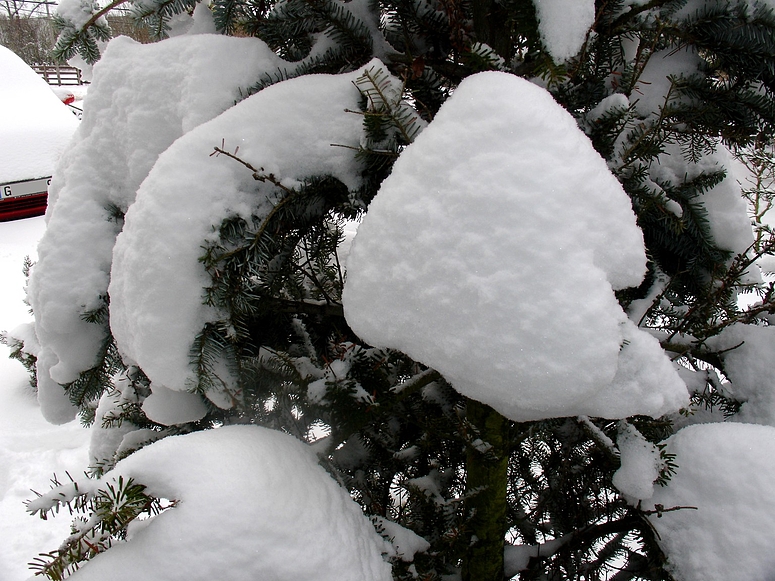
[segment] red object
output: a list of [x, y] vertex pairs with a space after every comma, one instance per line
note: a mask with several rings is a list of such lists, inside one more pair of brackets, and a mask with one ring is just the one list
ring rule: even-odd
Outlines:
[[63, 99], [63, 103], [67, 105], [69, 105], [75, 102], [75, 97], [73, 94], [69, 94]]
[[10, 198], [0, 201], [0, 222], [43, 215], [45, 213], [47, 205], [47, 193], [35, 194], [14, 198]]

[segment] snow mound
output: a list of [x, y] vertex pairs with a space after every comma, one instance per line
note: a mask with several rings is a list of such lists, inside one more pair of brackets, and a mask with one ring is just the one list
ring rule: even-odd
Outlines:
[[78, 126], [78, 120], [58, 98], [44, 80], [29, 67], [25, 62], [9, 49], [0, 44], [0, 74], [2, 78], [2, 89], [0, 93], [0, 125], [2, 132], [0, 143], [0, 183], [32, 179], [52, 176], [56, 163]]
[[[238, 157], [291, 188], [309, 176], [333, 175], [352, 190], [360, 183], [359, 167], [348, 147], [356, 149], [362, 134], [362, 117], [345, 110], [357, 110], [360, 94], [354, 83], [364, 70], [342, 75], [308, 75], [273, 85], [248, 98], [215, 119], [186, 134], [163, 153], [137, 193], [137, 199], [126, 214], [126, 224], [115, 245], [109, 292], [111, 329], [123, 356], [140, 366], [155, 385], [183, 392], [195, 381], [195, 371], [190, 364], [192, 345], [205, 324], [226, 317], [214, 307], [203, 305], [203, 289], [212, 283], [199, 260], [204, 242], [218, 238], [217, 229], [223, 219], [236, 216], [265, 216], [287, 192], [253, 178], [253, 171], [228, 156], [211, 156], [215, 147], [224, 144], [230, 152], [239, 148]], [[222, 380], [227, 391], [236, 384], [224, 365]]]
[[666, 510], [675, 507], [696, 507], [667, 512], [649, 518], [661, 537], [661, 542], [676, 577], [681, 581], [726, 581], [733, 579], [752, 581], [770, 581], [775, 570], [775, 495], [771, 484], [775, 481], [775, 428], [748, 424], [716, 424], [689, 425], [667, 440], [667, 453], [676, 454], [677, 471], [666, 487], [657, 487], [652, 499], [643, 505], [646, 511], [660, 505]]
[[39, 392], [43, 415], [51, 422], [64, 423], [76, 415], [59, 386], [74, 381], [81, 372], [94, 366], [106, 332], [103, 326], [84, 322], [82, 315], [105, 304], [114, 243], [122, 226], [120, 216], [134, 201], [136, 191], [162, 151], [184, 133], [230, 108], [263, 72], [276, 69], [283, 62], [261, 40], [210, 35], [180, 37], [144, 46], [122, 36], [112, 41], [95, 69], [94, 79], [85, 102], [85, 115], [70, 147], [62, 159], [50, 188], [47, 230], [39, 246], [39, 259], [30, 280], [29, 297], [36, 316], [36, 330], [42, 350], [38, 364]]
[[687, 390], [656, 340], [631, 324], [615, 299], [613, 290], [639, 284], [646, 268], [643, 240], [627, 195], [571, 117], [543, 89], [505, 73], [484, 73], [465, 79], [425, 131], [401, 155], [363, 219], [348, 259], [348, 275], [343, 296], [346, 316], [354, 331], [370, 344], [398, 349], [440, 371], [459, 392], [488, 404], [517, 422], [569, 415], [624, 417], [636, 414], [661, 415], [688, 403]]
[[100, 480], [105, 481], [122, 476], [146, 485], [146, 494], [179, 501], [177, 506], [129, 530], [128, 539], [91, 560], [69, 578], [73, 581], [106, 580], [182, 581], [245, 580], [298, 581], [305, 578], [320, 581], [390, 581], [392, 568], [380, 557], [385, 545], [357, 505], [319, 465], [312, 451], [289, 435], [255, 426], [233, 426], [164, 439], [142, 449], [123, 460]]

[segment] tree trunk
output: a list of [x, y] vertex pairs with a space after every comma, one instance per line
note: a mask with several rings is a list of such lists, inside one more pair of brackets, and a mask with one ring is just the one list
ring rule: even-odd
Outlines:
[[462, 581], [504, 581], [504, 539], [506, 530], [508, 449], [508, 420], [488, 406], [470, 399], [467, 404], [467, 419], [477, 429], [486, 449], [470, 447], [467, 452], [467, 477], [466, 486], [467, 494], [479, 490], [466, 504], [468, 514], [474, 514], [470, 523], [471, 542], [464, 558], [462, 573]]
[[514, 56], [514, 48], [508, 24], [510, 11], [494, 0], [481, 0], [472, 3], [473, 29], [478, 41], [488, 44], [501, 57], [508, 61]]

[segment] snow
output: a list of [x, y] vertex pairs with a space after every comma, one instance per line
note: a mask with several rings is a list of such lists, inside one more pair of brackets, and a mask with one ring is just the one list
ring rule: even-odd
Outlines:
[[744, 579], [748, 581], [768, 581], [775, 570], [775, 498], [771, 484], [775, 479], [775, 427], [732, 423], [716, 423], [690, 426], [681, 430], [667, 441], [667, 453], [677, 454], [678, 468], [666, 487], [657, 487], [651, 500], [643, 504], [646, 510], [653, 510], [659, 505], [665, 510], [675, 507], [692, 507], [651, 516], [650, 520], [656, 529], [678, 581], [727, 581], [731, 579]]
[[659, 450], [655, 445], [647, 441], [637, 430], [633, 425], [623, 421], [620, 425], [617, 443], [620, 454], [621, 466], [614, 474], [612, 480], [614, 486], [634, 504], [639, 500], [651, 498], [654, 490], [653, 483], [658, 477], [661, 464]]
[[406, 562], [412, 562], [416, 553], [426, 551], [431, 547], [429, 542], [412, 531], [396, 523], [379, 516], [374, 516], [372, 519], [377, 530], [381, 532], [382, 536], [388, 539], [392, 545], [395, 556]]
[[122, 224], [110, 218], [108, 207], [113, 206], [124, 212], [134, 200], [137, 189], [161, 153], [180, 136], [232, 106], [262, 72], [273, 69], [283, 62], [259, 40], [206, 34], [176, 38], [144, 46], [122, 36], [113, 40], [95, 69], [95, 78], [85, 102], [86, 112], [69, 150], [63, 157], [49, 194], [48, 228], [39, 248], [40, 260], [32, 276], [30, 298], [36, 313], [36, 332], [42, 348], [39, 364], [40, 394], [44, 414], [51, 422], [68, 422], [76, 411], [62, 399], [59, 384], [71, 382], [83, 371], [93, 366], [105, 333], [104, 327], [82, 321], [83, 312], [101, 306], [106, 296], [114, 242]]
[[681, 48], [679, 49], [668, 49], [656, 52], [651, 55], [639, 78], [630, 100], [635, 104], [636, 111], [644, 117], [657, 113], [666, 105], [675, 101], [678, 97], [672, 90], [672, 78], [688, 77], [698, 72], [703, 60], [689, 48]]
[[343, 301], [348, 322], [359, 337], [376, 346], [395, 348], [441, 372], [459, 392], [488, 404], [515, 421], [572, 415], [623, 417], [635, 414], [660, 415], [679, 408], [688, 402], [687, 390], [655, 339], [634, 327], [617, 303], [612, 290], [640, 284], [646, 263], [642, 238], [628, 198], [572, 118], [544, 90], [512, 75], [486, 72], [464, 80], [427, 129], [403, 153], [371, 205], [357, 233], [350, 253]]
[[[77, 29], [81, 29], [93, 16], [99, 9], [98, 4], [91, 0], [60, 0], [57, 5], [57, 15], [68, 21]], [[102, 15], [97, 22], [102, 26], [108, 27], [106, 16]]]
[[118, 463], [100, 482], [107, 483], [121, 476], [146, 485], [146, 494], [178, 501], [178, 505], [130, 530], [129, 540], [92, 559], [69, 578], [73, 581], [110, 580], [208, 581], [222, 578], [225, 570], [232, 581], [263, 579], [290, 581], [313, 579], [320, 581], [390, 581], [391, 566], [381, 558], [388, 548], [350, 496], [317, 464], [317, 458], [308, 447], [286, 434], [254, 426], [230, 426], [166, 439], [143, 448]]
[[[695, 178], [702, 173], [707, 173], [723, 170], [727, 172], [724, 180], [702, 195], [701, 201], [707, 213], [708, 223], [713, 240], [720, 248], [731, 251], [735, 254], [744, 253], [753, 242], [753, 234], [747, 206], [735, 173], [736, 163], [731, 153], [722, 144], [718, 144], [716, 151], [701, 158], [696, 164], [684, 158], [679, 145], [665, 145], [665, 152], [658, 157], [658, 162], [650, 167], [650, 176], [653, 181], [669, 182], [675, 185]], [[758, 273], [750, 273], [753, 277]]]
[[182, 12], [172, 17], [169, 23], [170, 29], [167, 33], [169, 37], [178, 36], [185, 34], [189, 35], [202, 34], [215, 34], [217, 31], [212, 12], [206, 3], [198, 3], [194, 9], [193, 14], [190, 15], [186, 12]]
[[[53, 426], [43, 419], [26, 371], [19, 362], [9, 359], [7, 346], [0, 345], [0, 540], [0, 580], [5, 581], [20, 581], [29, 577], [30, 573], [26, 564], [40, 552], [56, 548], [69, 531], [67, 519], [48, 521], [32, 518], [26, 512], [23, 502], [33, 496], [29, 488], [45, 490], [53, 473], [65, 479], [65, 469], [76, 475], [86, 468], [89, 433], [76, 422], [61, 426]], [[43, 217], [0, 223], [0, 283], [3, 299], [0, 303], [0, 331], [12, 331], [32, 321], [24, 302], [24, 280], [21, 267], [25, 256], [35, 259], [35, 247], [45, 228]]]
[[736, 324], [726, 328], [720, 335], [708, 341], [709, 347], [723, 352], [721, 356], [724, 364], [724, 370], [732, 385], [725, 386], [734, 398], [744, 401], [739, 413], [735, 417], [738, 421], [775, 426], [775, 386], [773, 386], [772, 357], [775, 352], [775, 328], [740, 324]]
[[[57, 97], [42, 78], [8, 48], [0, 45], [0, 72], [2, 76], [4, 89], [0, 93], [0, 125], [2, 137], [0, 141], [0, 183], [32, 179], [51, 176], [57, 160], [64, 150], [78, 125], [77, 119]], [[14, 87], [7, 91], [5, 87]]]
[[142, 410], [150, 420], [166, 425], [183, 424], [201, 419], [207, 414], [207, 408], [199, 395], [191, 393], [171, 390], [160, 384], [152, 384], [152, 394], [145, 399], [142, 405]]
[[528, 569], [531, 559], [533, 558], [550, 556], [556, 553], [567, 541], [567, 537], [550, 540], [539, 545], [506, 545], [504, 553], [504, 566], [506, 578], [511, 578], [521, 571]]
[[[333, 175], [352, 190], [359, 184], [359, 169], [350, 149], [331, 144], [357, 147], [362, 131], [362, 117], [345, 110], [357, 110], [360, 93], [353, 83], [362, 74], [361, 70], [345, 75], [311, 75], [273, 85], [248, 98], [210, 122], [190, 131], [163, 153], [138, 191], [136, 202], [127, 211], [125, 226], [116, 243], [109, 290], [111, 329], [123, 355], [140, 366], [155, 386], [160, 384], [170, 390], [183, 391], [196, 379], [189, 358], [195, 338], [207, 322], [218, 321], [224, 314], [202, 304], [203, 289], [211, 283], [199, 260], [205, 240], [213, 239], [222, 220], [237, 215], [245, 217], [266, 215], [284, 193], [268, 183], [256, 182], [252, 171], [227, 156], [210, 156], [214, 147], [224, 145], [231, 153], [239, 147], [238, 157], [291, 186], [312, 175]], [[228, 386], [234, 381], [227, 376], [221, 378]]]
[[606, 114], [616, 111], [621, 111], [626, 110], [629, 106], [629, 100], [623, 93], [615, 93], [603, 99], [588, 113], [586, 118], [589, 123], [593, 123], [599, 120]]
[[539, 33], [544, 46], [554, 61], [560, 63], [568, 60], [578, 54], [585, 42], [587, 33], [595, 22], [595, 0], [533, 0], [535, 6]]

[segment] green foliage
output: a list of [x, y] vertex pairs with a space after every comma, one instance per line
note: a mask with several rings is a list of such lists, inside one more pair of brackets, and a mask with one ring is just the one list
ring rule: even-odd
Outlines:
[[[25, 345], [23, 340], [12, 336], [6, 331], [0, 331], [0, 344], [6, 345], [10, 350], [10, 358], [18, 360], [24, 366], [28, 373], [30, 378], [30, 384], [34, 391], [37, 389], [37, 380], [36, 367], [37, 357], [25, 349]], [[31, 269], [34, 264], [29, 256], [25, 256], [22, 269], [23, 274], [26, 282], [28, 282]], [[25, 299], [25, 304], [30, 305]]]
[[[58, 14], [53, 17], [52, 22], [55, 32], [58, 36], [57, 41], [52, 51], [55, 61], [64, 62], [72, 58], [77, 54], [83, 58], [86, 63], [94, 63], [100, 58], [100, 51], [98, 43], [109, 40], [112, 35], [110, 28], [105, 19], [95, 18], [93, 23], [87, 21], [88, 26], [78, 28], [71, 22]], [[96, 16], [97, 10], [96, 3], [92, 8]]]
[[142, 23], [149, 31], [153, 39], [160, 39], [165, 38], [169, 27], [167, 23], [170, 18], [178, 14], [188, 12], [193, 10], [197, 4], [196, 0], [157, 0], [153, 2], [134, 3], [131, 12], [131, 14], [138, 23]]
[[63, 484], [54, 476], [50, 491], [27, 503], [29, 512], [45, 520], [65, 506], [71, 514], [80, 515], [73, 522], [71, 534], [56, 551], [41, 554], [29, 564], [35, 575], [43, 576], [53, 581], [61, 581], [77, 570], [84, 563], [112, 546], [116, 541], [125, 540], [129, 524], [139, 518], [150, 518], [175, 505], [175, 501], [165, 501], [147, 494], [144, 486], [119, 476], [117, 480], [109, 481], [92, 490], [87, 481], [86, 490], [70, 477], [70, 482]]
[[[397, 149], [399, 145], [407, 145], [413, 141], [422, 128], [417, 113], [402, 100], [404, 87], [395, 87], [393, 80], [384, 69], [372, 68], [364, 72], [355, 83], [367, 101], [364, 117], [365, 133], [374, 145], [368, 148], [376, 152], [382, 142], [389, 142], [380, 149], [393, 153], [398, 153]], [[393, 131], [399, 134], [394, 137], [390, 136]]]
[[0, 332], [0, 343], [10, 348], [10, 358], [18, 360], [24, 366], [28, 373], [30, 378], [30, 384], [33, 389], [37, 389], [36, 364], [36, 357], [24, 349], [24, 341], [13, 337], [6, 332]]

